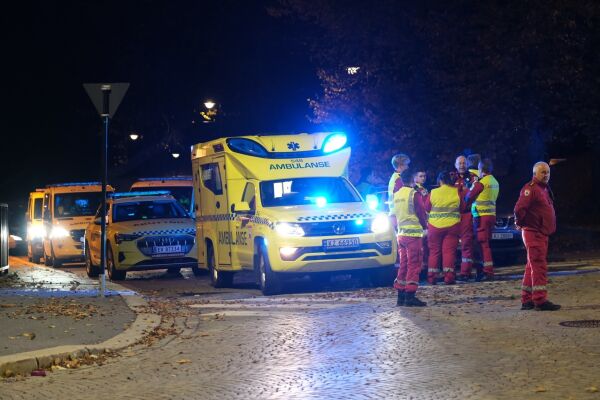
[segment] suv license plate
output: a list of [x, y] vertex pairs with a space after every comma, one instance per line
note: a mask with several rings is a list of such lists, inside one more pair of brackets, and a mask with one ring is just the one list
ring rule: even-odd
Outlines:
[[333, 249], [352, 249], [360, 247], [360, 242], [358, 237], [354, 237], [352, 238], [328, 239], [323, 240], [323, 247], [325, 251]]
[[170, 245], [168, 246], [153, 246], [152, 253], [154, 255], [160, 255], [178, 253], [182, 253], [182, 250], [181, 245]]
[[503, 240], [508, 240], [513, 239], [513, 234], [511, 233], [492, 233], [492, 239]]

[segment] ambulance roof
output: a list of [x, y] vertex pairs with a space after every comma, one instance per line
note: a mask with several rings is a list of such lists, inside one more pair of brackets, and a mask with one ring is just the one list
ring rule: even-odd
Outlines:
[[[320, 132], [316, 133], [307, 133], [276, 135], [254, 135], [235, 137], [226, 137], [203, 143], [196, 144], [192, 148], [192, 159], [223, 152], [233, 152], [262, 158], [281, 159], [317, 157], [346, 148], [346, 135], [341, 132]], [[341, 145], [330, 151], [326, 151], [328, 145], [335, 143]]]
[[121, 192], [112, 194], [110, 198], [114, 204], [126, 203], [136, 201], [160, 201], [171, 200], [175, 201], [174, 197], [170, 195], [170, 191], [152, 191], [148, 192]]
[[[47, 185], [45, 191], [50, 191], [63, 193], [70, 192], [80, 192], [97, 191], [101, 191], [101, 182], [76, 182], [72, 183], [63, 183], [51, 184]], [[108, 185], [107, 186], [107, 191], [111, 192], [115, 189]]]

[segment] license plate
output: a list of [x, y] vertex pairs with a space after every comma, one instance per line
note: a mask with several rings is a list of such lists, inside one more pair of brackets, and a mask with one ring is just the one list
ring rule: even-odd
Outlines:
[[511, 233], [492, 233], [492, 239], [503, 240], [508, 240], [513, 239], [513, 234]]
[[360, 244], [358, 236], [353, 238], [328, 239], [323, 240], [323, 246], [325, 251], [332, 249], [346, 249], [359, 248]]
[[161, 255], [177, 253], [183, 253], [181, 245], [169, 245], [167, 246], [153, 246], [153, 250], [152, 251], [153, 255]]

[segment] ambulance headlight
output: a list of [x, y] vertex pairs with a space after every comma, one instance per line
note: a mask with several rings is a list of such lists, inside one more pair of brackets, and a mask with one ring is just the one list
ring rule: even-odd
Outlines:
[[342, 133], [337, 133], [327, 137], [324, 142], [323, 147], [323, 152], [328, 153], [336, 151], [340, 149], [346, 145], [347, 139], [346, 135]]
[[387, 232], [390, 228], [390, 222], [388, 216], [385, 214], [378, 214], [374, 219], [372, 222], [371, 227], [371, 231], [374, 233], [382, 233]]
[[378, 205], [379, 205], [379, 201], [377, 197], [377, 196], [370, 194], [366, 196], [366, 201], [370, 209], [373, 210], [377, 209]]
[[300, 237], [306, 235], [303, 229], [300, 225], [296, 224], [282, 223], [278, 223], [275, 228], [275, 231], [279, 234], [283, 236]]
[[46, 231], [44, 227], [39, 225], [35, 226], [30, 226], [28, 229], [28, 237], [31, 239], [40, 239], [45, 237], [46, 235]]
[[51, 231], [50, 236], [51, 239], [58, 239], [66, 237], [70, 236], [69, 235], [69, 230], [68, 232], [65, 228], [58, 226], [54, 226]]
[[17, 235], [12, 235], [11, 233], [10, 237], [15, 241], [21, 241], [23, 240], [22, 237], [21, 237]]

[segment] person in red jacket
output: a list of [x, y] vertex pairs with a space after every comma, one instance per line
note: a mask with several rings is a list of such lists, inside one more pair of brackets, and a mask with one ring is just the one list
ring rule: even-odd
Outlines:
[[[474, 223], [470, 208], [466, 208], [461, 211], [460, 220], [461, 265], [461, 273], [458, 280], [466, 280], [465, 274], [471, 271], [473, 263], [474, 249]], [[455, 185], [458, 189], [463, 199], [473, 184], [477, 180], [477, 176], [469, 171], [467, 167], [467, 158], [461, 154], [455, 161]]]
[[533, 178], [521, 190], [519, 198], [514, 209], [516, 225], [522, 230], [523, 241], [527, 251], [527, 262], [522, 283], [522, 310], [555, 311], [562, 307], [547, 300], [547, 262], [548, 238], [556, 229], [555, 211], [553, 205], [553, 194], [548, 184], [550, 177], [550, 166], [544, 162], [537, 162], [533, 168]]

